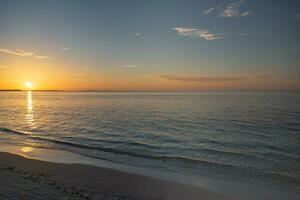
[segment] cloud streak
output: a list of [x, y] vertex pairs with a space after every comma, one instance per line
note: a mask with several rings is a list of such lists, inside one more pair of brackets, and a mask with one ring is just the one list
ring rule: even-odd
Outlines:
[[246, 1], [244, 0], [239, 0], [241, 1], [234, 2], [229, 4], [225, 6], [221, 5], [221, 4], [214, 7], [211, 7], [206, 10], [203, 11], [202, 14], [205, 15], [209, 14], [213, 12], [217, 12], [218, 13], [218, 17], [226, 18], [230, 18], [239, 17], [239, 18], [251, 15], [251, 11], [243, 11], [240, 9], [241, 5]]
[[269, 75], [261, 74], [259, 75], [248, 75], [230, 76], [193, 76], [175, 75], [163, 75], [158, 77], [161, 79], [174, 81], [191, 82], [226, 82], [241, 81], [251, 79], [261, 79], [270, 78], [273, 76]]
[[0, 52], [8, 54], [16, 55], [21, 56], [27, 57], [28, 56], [32, 56], [35, 54], [32, 52], [20, 50], [3, 49], [0, 49]]
[[48, 59], [49, 57], [47, 56], [37, 55], [33, 52], [21, 50], [4, 49], [3, 49], [4, 48], [0, 49], [0, 52], [8, 54], [20, 56], [25, 57], [32, 57], [38, 59]]
[[224, 34], [217, 34], [205, 29], [198, 28], [182, 27], [177, 27], [172, 29], [177, 32], [178, 36], [179, 35], [191, 37], [198, 38], [200, 38], [211, 41], [211, 40], [215, 40], [222, 39], [224, 38]]
[[208, 9], [203, 11], [202, 13], [203, 15], [207, 15], [213, 12], [216, 8], [217, 7], [212, 7], [208, 8]]
[[132, 35], [136, 36], [141, 36], [143, 34], [141, 33], [137, 32]]
[[123, 65], [123, 67], [128, 68], [136, 68], [138, 66], [134, 65]]
[[50, 57], [46, 56], [35, 55], [34, 58], [39, 59], [50, 59], [48, 58]]

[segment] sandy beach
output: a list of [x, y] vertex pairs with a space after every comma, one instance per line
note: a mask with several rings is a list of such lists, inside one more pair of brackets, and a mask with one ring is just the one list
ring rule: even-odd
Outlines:
[[21, 156], [4, 152], [0, 152], [0, 199], [60, 199], [82, 199], [117, 200], [151, 199], [156, 200], [163, 199], [168, 200], [172, 200], [227, 199], [226, 197], [205, 190], [200, 188], [172, 182], [157, 179], [145, 176], [118, 171], [116, 170], [86, 165], [76, 164], [67, 164], [47, 162], [43, 161], [26, 158]]

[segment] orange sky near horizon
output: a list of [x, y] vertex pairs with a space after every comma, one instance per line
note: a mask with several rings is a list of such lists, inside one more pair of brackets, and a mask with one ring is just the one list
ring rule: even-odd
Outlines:
[[[284, 79], [276, 77], [271, 77], [261, 78], [249, 75], [247, 76], [224, 76], [189, 76], [187, 77], [196, 79], [195, 81], [191, 80], [186, 80], [186, 77], [165, 77], [157, 75], [153, 75], [149, 76], [145, 75], [136, 75], [121, 73], [109, 73], [80, 71], [76, 72], [60, 71], [45, 64], [45, 66], [30, 65], [29, 67], [21, 67], [23, 68], [12, 67], [8, 69], [0, 68], [0, 90], [18, 89], [25, 90], [29, 89], [36, 90], [69, 90], [73, 91], [80, 90], [117, 90], [128, 91], [132, 90], [147, 91], [216, 91], [247, 90], [251, 91], [272, 90], [299, 90], [300, 81]], [[27, 81], [33, 84], [32, 88], [28, 88], [26, 85]]]

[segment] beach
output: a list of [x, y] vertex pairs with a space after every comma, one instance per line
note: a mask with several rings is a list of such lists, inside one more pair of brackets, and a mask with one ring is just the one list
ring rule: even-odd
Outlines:
[[124, 200], [150, 199], [157, 200], [194, 200], [205, 199], [209, 200], [222, 199], [229, 199], [224, 196], [196, 187], [177, 183], [158, 179], [136, 174], [119, 171], [112, 169], [80, 164], [68, 164], [48, 162], [26, 158], [22, 156], [4, 152], [0, 152], [0, 199], [28, 199], [32, 200], [45, 199], [81, 199]]

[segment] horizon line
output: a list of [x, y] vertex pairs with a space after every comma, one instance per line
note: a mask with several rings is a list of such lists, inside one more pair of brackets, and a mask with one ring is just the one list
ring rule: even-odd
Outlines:
[[300, 90], [299, 89], [291, 90], [275, 90], [277, 89], [271, 90], [54, 90], [56, 89], [50, 90], [38, 90], [10, 89], [0, 89], [0, 92], [26, 92], [30, 91], [37, 92], [108, 92], [106, 93], [113, 92], [157, 92], [183, 92], [181, 93], [188, 92], [232, 92], [300, 92]]

